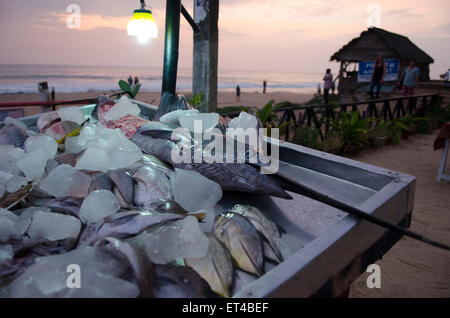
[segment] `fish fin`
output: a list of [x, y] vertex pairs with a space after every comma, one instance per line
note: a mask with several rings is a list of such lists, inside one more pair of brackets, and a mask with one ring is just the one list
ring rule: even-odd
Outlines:
[[[271, 250], [275, 256], [278, 263], [281, 263], [283, 260], [281, 253], [278, 248], [273, 245], [270, 239], [263, 234], [263, 233], [258, 230], [259, 231], [257, 231], [262, 240], [267, 243], [267, 245]], [[277, 239], [276, 237], [275, 239]]]
[[171, 130], [147, 130], [140, 133], [143, 135], [158, 139], [162, 139], [171, 140], [173, 131]]
[[274, 223], [276, 226], [280, 234], [281, 233], [285, 233], [283, 234], [287, 233], [285, 229], [280, 225], [274, 222]]
[[203, 222], [203, 221], [206, 217], [206, 213], [204, 212], [199, 212], [201, 213], [196, 213], [188, 214], [186, 215], [190, 215], [196, 217], [199, 222]]
[[250, 261], [254, 267], [256, 271], [258, 276], [262, 276], [263, 275], [263, 271], [261, 267], [257, 264], [254, 261], [250, 256], [250, 254], [248, 250], [246, 249], [245, 244], [244, 245], [239, 237], [239, 242], [241, 246], [244, 250], [248, 257]]
[[214, 260], [215, 259], [212, 259], [212, 263], [216, 273], [218, 277], [222, 288], [224, 293], [224, 295], [219, 295], [222, 296], [225, 298], [230, 298], [230, 293], [228, 285], [225, 282], [220, 274], [220, 273], [216, 264]]

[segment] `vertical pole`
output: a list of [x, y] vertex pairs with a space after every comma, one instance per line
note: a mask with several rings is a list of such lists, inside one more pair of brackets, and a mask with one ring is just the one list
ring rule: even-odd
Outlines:
[[162, 90], [162, 94], [167, 93], [174, 95], [176, 94], [176, 87], [177, 73], [179, 49], [179, 38], [180, 22], [181, 0], [166, 0], [165, 40], [164, 59], [163, 75]]
[[219, 0], [194, 0], [194, 19], [196, 23], [200, 28], [200, 32], [194, 33], [193, 74], [193, 94], [203, 94], [203, 104], [200, 110], [203, 112], [215, 112], [217, 108], [217, 88], [218, 66], [218, 27], [219, 5]]

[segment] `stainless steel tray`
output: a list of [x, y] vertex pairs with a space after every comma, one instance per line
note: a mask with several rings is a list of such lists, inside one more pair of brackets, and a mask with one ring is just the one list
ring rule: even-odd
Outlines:
[[[338, 296], [346, 291], [351, 281], [355, 279], [372, 263], [382, 256], [402, 236], [351, 216], [341, 211], [303, 196], [292, 193], [294, 200], [287, 200], [266, 196], [227, 192], [215, 208], [217, 213], [222, 212], [236, 204], [248, 204], [258, 207], [264, 214], [282, 227], [287, 232], [282, 235], [282, 254], [286, 259], [279, 265], [266, 261], [266, 273], [259, 278], [238, 270], [232, 292], [234, 297], [321, 297]], [[280, 141], [280, 160], [284, 162], [281, 167], [310, 187], [317, 189], [333, 197], [392, 223], [408, 226], [413, 208], [415, 185], [415, 177], [314, 150], [286, 142]], [[141, 108], [143, 117], [152, 118], [156, 110], [155, 106], [139, 102], [134, 102]], [[36, 125], [38, 115], [20, 119], [30, 128]], [[87, 117], [94, 111], [95, 104], [79, 107]], [[206, 222], [205, 227], [211, 226], [211, 222]]]

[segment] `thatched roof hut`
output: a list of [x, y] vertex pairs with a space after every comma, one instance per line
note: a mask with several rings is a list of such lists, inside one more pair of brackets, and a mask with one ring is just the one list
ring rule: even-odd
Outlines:
[[330, 60], [341, 62], [341, 77], [346, 72], [349, 65], [353, 63], [357, 63], [363, 61], [370, 61], [374, 60], [378, 54], [382, 54], [385, 59], [398, 59], [403, 67], [407, 65], [411, 59], [414, 59], [420, 70], [420, 81], [429, 81], [429, 64], [434, 63], [434, 59], [418, 47], [410, 40], [407, 37], [375, 27], [372, 27], [367, 30], [362, 32], [359, 37], [355, 38], [345, 45], [339, 50], [331, 56]]

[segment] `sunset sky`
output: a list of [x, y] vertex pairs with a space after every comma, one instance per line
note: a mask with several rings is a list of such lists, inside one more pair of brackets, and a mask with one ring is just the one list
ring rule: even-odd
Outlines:
[[[450, 4], [449, 0], [397, 0], [364, 1], [358, 0], [270, 0], [220, 0], [219, 33], [219, 69], [315, 72], [322, 72], [327, 66], [337, 70], [337, 63], [330, 63], [329, 58], [339, 48], [367, 28], [368, 6], [375, 2], [381, 9], [381, 28], [405, 35], [435, 59], [431, 67], [431, 78], [436, 78], [450, 67], [450, 24], [449, 20]], [[0, 0], [0, 35], [2, 42], [0, 53], [0, 63], [100, 65], [161, 67], [163, 59], [165, 0], [147, 0], [147, 5], [152, 7], [160, 31], [159, 38], [144, 46], [126, 34], [126, 26], [134, 9], [139, 7], [139, 0], [18, 0], [10, 1]], [[192, 31], [184, 19], [182, 23], [179, 67], [192, 68]], [[68, 29], [66, 23], [68, 14], [66, 10], [69, 4], [78, 4], [81, 9], [81, 29]], [[191, 13], [193, 0], [184, 0], [184, 4]]]

